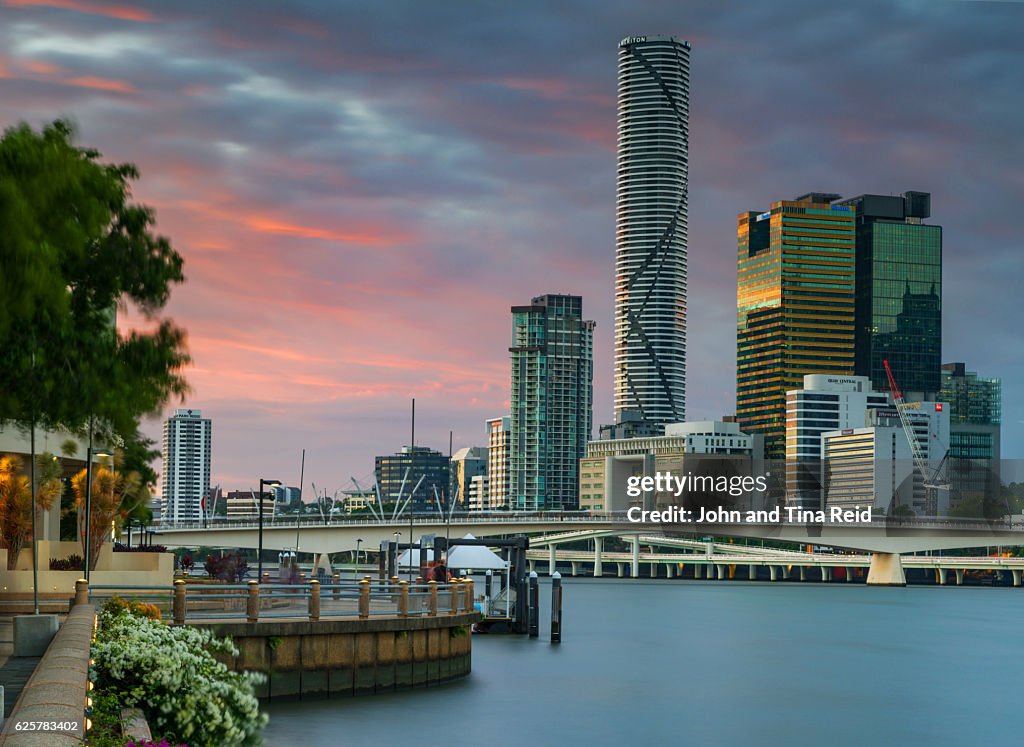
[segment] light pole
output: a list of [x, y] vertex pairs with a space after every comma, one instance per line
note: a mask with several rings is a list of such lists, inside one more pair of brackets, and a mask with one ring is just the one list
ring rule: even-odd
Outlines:
[[359, 556], [361, 544], [363, 540], [361, 538], [357, 538], [357, 543], [355, 559], [354, 576], [354, 580], [358, 580], [358, 568]]
[[264, 486], [277, 486], [282, 484], [279, 480], [260, 478], [259, 483], [258, 506], [258, 567], [257, 582], [262, 583], [263, 574], [262, 568], [263, 532], [264, 510], [263, 490]]
[[393, 535], [395, 539], [395, 551], [394, 558], [395, 558], [393, 571], [395, 576], [399, 576], [400, 572], [400, 539], [402, 532], [394, 530]]
[[84, 572], [85, 580], [89, 582], [91, 570], [91, 518], [92, 486], [93, 482], [92, 467], [94, 457], [106, 457], [111, 455], [105, 452], [95, 452], [91, 444], [87, 449], [86, 482], [85, 522], [84, 539]]

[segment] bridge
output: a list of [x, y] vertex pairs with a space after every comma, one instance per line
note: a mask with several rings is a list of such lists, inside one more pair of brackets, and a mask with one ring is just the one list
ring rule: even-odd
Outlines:
[[[318, 554], [355, 550], [358, 542], [364, 549], [372, 549], [387, 541], [407, 542], [428, 533], [458, 537], [470, 532], [479, 537], [531, 534], [531, 546], [536, 548], [603, 536], [631, 537], [657, 535], [692, 542], [703, 536], [740, 537], [829, 546], [870, 553], [869, 584], [905, 585], [900, 555], [924, 551], [1024, 545], [1024, 526], [963, 519], [882, 519], [861, 523], [771, 523], [662, 524], [630, 522], [624, 513], [550, 512], [483, 512], [450, 517], [447, 521], [437, 515], [422, 515], [392, 519], [352, 518], [319, 520], [306, 517], [280, 517], [263, 521], [263, 549], [296, 550]], [[153, 533], [167, 546], [257, 548], [259, 543], [259, 522], [251, 520], [212, 520], [208, 522], [158, 526]]]

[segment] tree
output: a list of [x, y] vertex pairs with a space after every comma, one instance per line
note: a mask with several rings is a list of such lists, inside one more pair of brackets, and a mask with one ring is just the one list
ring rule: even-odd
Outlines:
[[[181, 371], [188, 362], [184, 331], [157, 315], [169, 299], [171, 285], [184, 281], [182, 259], [166, 238], [153, 235], [153, 210], [131, 202], [130, 182], [139, 176], [133, 164], [103, 164], [97, 151], [75, 147], [73, 126], [59, 120], [38, 133], [25, 124], [7, 130], [0, 140], [0, 264], [0, 409], [0, 421], [79, 428], [93, 422], [123, 436], [135, 433], [139, 415], [157, 412], [172, 395], [184, 396], [188, 388]], [[122, 333], [115, 328], [114, 313], [131, 305], [153, 328]]]
[[[58, 120], [38, 133], [25, 124], [6, 130], [0, 141], [0, 328], [0, 422], [13, 421], [30, 430], [30, 486], [36, 486], [35, 440], [36, 426], [78, 428], [95, 424], [120, 434], [134, 433], [140, 414], [158, 412], [173, 394], [183, 398], [188, 386], [181, 372], [188, 361], [183, 330], [157, 315], [168, 300], [172, 284], [183, 282], [183, 260], [166, 239], [151, 233], [155, 218], [152, 209], [131, 202], [130, 182], [140, 175], [133, 164], [100, 164], [100, 152], [74, 146], [74, 126]], [[121, 333], [115, 325], [116, 311], [131, 304], [153, 328]]]
[[[0, 456], [0, 545], [8, 549], [7, 570], [16, 569], [19, 554], [25, 545], [33, 539], [32, 530], [32, 501], [29, 477], [24, 474], [21, 460], [15, 455]], [[35, 504], [37, 512], [49, 510], [60, 495], [61, 486], [59, 465], [51, 454], [44, 453], [40, 458], [38, 487]], [[42, 520], [37, 515], [37, 524]]]
[[[116, 473], [102, 466], [93, 470], [92, 489], [91, 521], [89, 531], [90, 540], [88, 549], [89, 571], [94, 571], [101, 547], [113, 530], [118, 528], [125, 515], [122, 507], [127, 496], [137, 490], [138, 477], [136, 473]], [[79, 533], [84, 543], [85, 533], [87, 471], [83, 469], [71, 479], [76, 498], [79, 520]]]

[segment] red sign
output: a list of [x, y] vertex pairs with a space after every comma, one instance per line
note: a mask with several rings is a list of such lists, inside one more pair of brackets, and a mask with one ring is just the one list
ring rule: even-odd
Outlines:
[[944, 403], [935, 403], [935, 411], [937, 412], [941, 412], [943, 411]]

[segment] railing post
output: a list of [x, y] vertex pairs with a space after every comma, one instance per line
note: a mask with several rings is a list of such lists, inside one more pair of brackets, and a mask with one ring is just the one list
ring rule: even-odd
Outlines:
[[88, 581], [84, 579], [80, 579], [76, 581], [75, 588], [74, 605], [87, 604], [89, 601], [89, 596]]
[[172, 611], [173, 620], [175, 625], [184, 625], [186, 616], [186, 581], [179, 579], [174, 582], [174, 593]]
[[474, 585], [474, 580], [469, 576], [466, 580], [466, 595], [467, 601], [466, 610], [472, 612], [474, 609], [475, 598]]
[[259, 597], [260, 591], [260, 583], [254, 580], [249, 580], [248, 585], [247, 614], [247, 621], [253, 623], [258, 622], [260, 601]]
[[359, 614], [359, 618], [368, 618], [370, 613], [370, 581], [364, 578], [364, 579], [360, 581], [360, 594], [358, 606]]
[[339, 573], [335, 573], [332, 578], [333, 582], [333, 595], [336, 600], [340, 595], [340, 587], [341, 577]]
[[317, 621], [320, 617], [321, 598], [320, 591], [320, 581], [313, 578], [310, 582], [309, 615], [311, 621]]
[[438, 596], [437, 581], [432, 580], [428, 582], [430, 596], [429, 601], [429, 607], [428, 616], [436, 616], [438, 612]]
[[450, 583], [451, 597], [451, 614], [458, 614], [461, 603], [461, 582], [458, 578], [453, 578]]
[[409, 613], [409, 585], [407, 581], [403, 580], [399, 582], [398, 616], [403, 617], [407, 617]]

